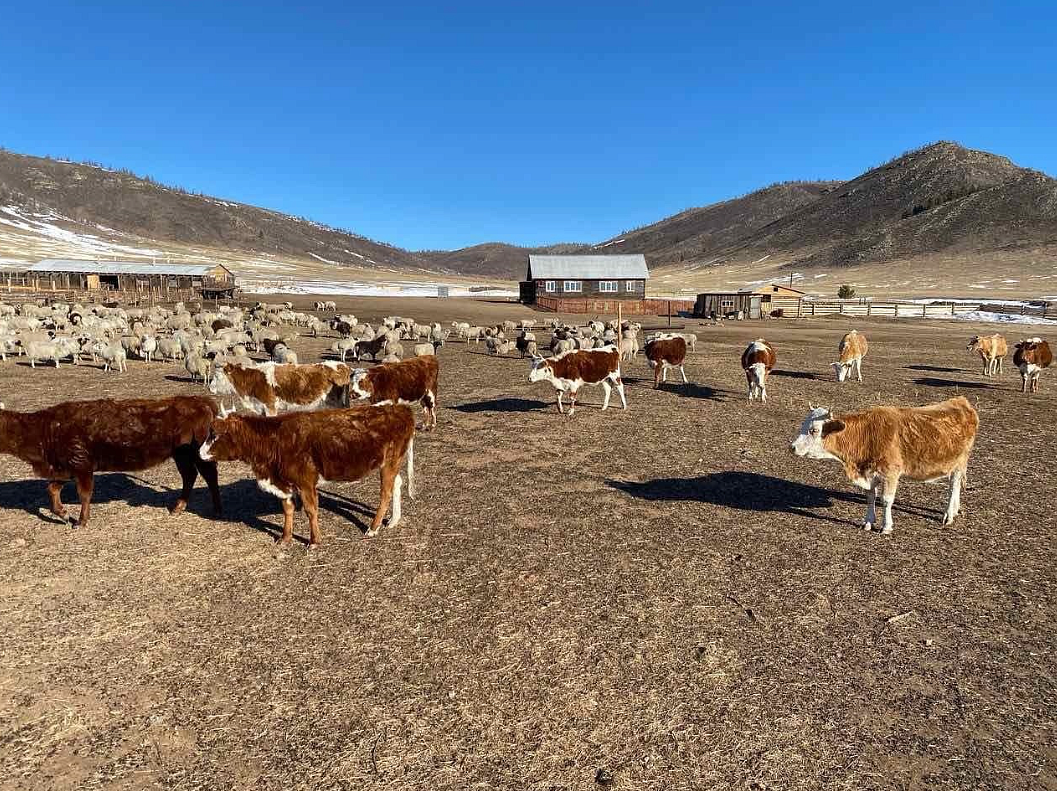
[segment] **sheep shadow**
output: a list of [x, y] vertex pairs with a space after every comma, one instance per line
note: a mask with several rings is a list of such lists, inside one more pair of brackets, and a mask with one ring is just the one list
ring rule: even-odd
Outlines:
[[802, 371], [795, 371], [775, 369], [772, 370], [770, 375], [779, 377], [808, 380], [822, 380], [821, 376], [815, 373]]
[[[817, 513], [814, 509], [830, 509], [837, 502], [853, 503], [865, 506], [865, 495], [826, 489], [812, 485], [761, 474], [739, 471], [726, 471], [693, 478], [662, 478], [642, 482], [606, 480], [606, 485], [636, 498], [653, 501], [683, 501], [707, 503], [742, 511], [784, 513], [845, 525], [859, 523]], [[919, 516], [927, 514], [923, 510], [899, 506], [897, 501], [896, 510]]]
[[498, 398], [493, 400], [465, 403], [450, 407], [457, 411], [468, 414], [487, 412], [522, 413], [536, 411], [548, 408], [552, 403], [533, 399], [515, 398]]
[[948, 373], [961, 372], [962, 369], [950, 367], [922, 364], [915, 364], [904, 366], [905, 369], [919, 371], [939, 372]]
[[933, 377], [920, 377], [912, 381], [916, 384], [929, 387], [955, 387], [975, 389], [993, 389], [993, 384], [986, 382], [981, 382], [965, 381]]

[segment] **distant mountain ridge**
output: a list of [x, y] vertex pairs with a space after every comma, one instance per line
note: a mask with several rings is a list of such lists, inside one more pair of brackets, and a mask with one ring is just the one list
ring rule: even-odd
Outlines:
[[[651, 267], [672, 275], [731, 264], [750, 265], [766, 260], [770, 266], [824, 271], [939, 255], [977, 255], [1057, 246], [1057, 179], [1016, 165], [1007, 158], [941, 141], [904, 154], [849, 181], [797, 181], [775, 184], [740, 197], [691, 209], [593, 245], [569, 243], [527, 248], [496, 242], [450, 251], [409, 251], [349, 232], [262, 208], [167, 187], [147, 178], [90, 164], [21, 155], [0, 149], [0, 205], [53, 213], [65, 223], [133, 235], [138, 239], [178, 243], [206, 249], [233, 250], [379, 270], [447, 273], [482, 278], [521, 279], [529, 253], [621, 252], [645, 254]], [[0, 248], [0, 257], [13, 254]]]

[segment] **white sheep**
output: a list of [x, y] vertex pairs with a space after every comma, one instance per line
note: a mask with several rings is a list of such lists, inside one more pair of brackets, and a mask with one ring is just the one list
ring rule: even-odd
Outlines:
[[91, 348], [94, 359], [96, 355], [103, 360], [104, 366], [104, 372], [114, 371], [115, 369], [119, 372], [127, 371], [127, 354], [124, 346], [120, 343], [108, 343], [105, 341], [97, 341]]
[[24, 345], [26, 353], [30, 360], [31, 367], [34, 368], [37, 361], [45, 362], [49, 360], [54, 361], [55, 367], [59, 368], [59, 360], [62, 355], [59, 345], [52, 341], [46, 342], [35, 340]]
[[429, 356], [435, 356], [435, 349], [433, 343], [420, 343], [413, 346], [413, 353], [416, 357]]

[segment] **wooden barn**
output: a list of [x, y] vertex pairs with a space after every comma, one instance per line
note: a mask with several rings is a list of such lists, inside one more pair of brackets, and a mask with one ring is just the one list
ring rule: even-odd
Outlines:
[[233, 296], [236, 290], [236, 282], [233, 273], [221, 264], [189, 264], [63, 259], [45, 259], [28, 268], [24, 274], [27, 285], [40, 290], [58, 291], [151, 292], [159, 294], [174, 292], [195, 292], [211, 298], [215, 296]]
[[643, 300], [646, 296], [646, 281], [650, 277], [643, 254], [628, 255], [530, 255], [526, 278], [520, 285], [520, 301], [526, 304], [536, 304], [538, 298], [544, 297], [554, 300], [582, 299], [621, 300]]
[[758, 288], [733, 291], [709, 292], [698, 294], [694, 309], [694, 316], [704, 318], [735, 318], [740, 314], [742, 318], [755, 319], [775, 315], [776, 311], [781, 310], [783, 315], [796, 316], [797, 305], [804, 296], [804, 292], [779, 284], [772, 284]]

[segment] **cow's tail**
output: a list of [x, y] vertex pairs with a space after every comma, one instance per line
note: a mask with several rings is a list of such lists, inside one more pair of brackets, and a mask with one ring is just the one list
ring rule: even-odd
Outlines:
[[408, 495], [411, 499], [415, 499], [414, 458], [414, 435], [412, 434], [407, 447], [406, 456], [408, 487]]

